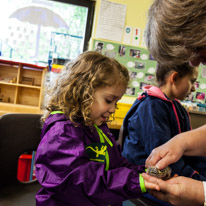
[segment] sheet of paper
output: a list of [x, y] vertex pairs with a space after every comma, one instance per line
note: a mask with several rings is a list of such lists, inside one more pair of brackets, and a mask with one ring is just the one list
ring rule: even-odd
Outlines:
[[145, 40], [145, 30], [143, 30], [143, 32], [141, 42], [141, 47], [146, 48], [147, 48]]
[[132, 27], [128, 26], [125, 26], [124, 30], [123, 43], [126, 44], [131, 44], [132, 31]]
[[141, 28], [136, 28], [136, 26], [133, 30], [132, 45], [135, 46], [139, 46], [140, 42], [141, 32]]
[[122, 38], [124, 30], [126, 14], [126, 5], [121, 4], [105, 0], [101, 0], [100, 10], [98, 19], [96, 33], [95, 37], [98, 38], [106, 39], [114, 41], [122, 41]]

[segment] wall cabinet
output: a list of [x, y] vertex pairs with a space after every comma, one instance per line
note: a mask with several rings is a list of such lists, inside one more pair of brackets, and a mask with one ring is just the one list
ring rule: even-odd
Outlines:
[[42, 113], [41, 109], [44, 80], [45, 73], [48, 67], [45, 66], [41, 66], [33, 64], [26, 63], [0, 59], [0, 114], [11, 112], [26, 113]]

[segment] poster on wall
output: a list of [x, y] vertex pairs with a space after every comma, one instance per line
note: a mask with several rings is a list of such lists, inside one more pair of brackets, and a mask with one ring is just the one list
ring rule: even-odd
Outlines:
[[[93, 39], [93, 50], [97, 51], [112, 58], [114, 58], [122, 64], [127, 67], [130, 77], [130, 82], [126, 91], [125, 96], [136, 97], [143, 92], [143, 87], [146, 85], [155, 85], [155, 79], [156, 65], [157, 63], [146, 48], [138, 47], [125, 44], [119, 44], [117, 43]], [[199, 73], [197, 81], [195, 83], [196, 91], [189, 95], [186, 100], [198, 102], [202, 103], [206, 103], [206, 66], [200, 64], [199, 69]]]
[[156, 61], [153, 60], [149, 54], [148, 50], [147, 50], [143, 48], [132, 46], [124, 44], [120, 44], [111, 42], [104, 41], [95, 39], [94, 41], [93, 39], [93, 50], [97, 51], [101, 53], [117, 60], [122, 64], [128, 68], [130, 77], [130, 82], [126, 91], [125, 95], [128, 96], [136, 97], [137, 96], [143, 92], [142, 88], [146, 85], [154, 85], [156, 66]]

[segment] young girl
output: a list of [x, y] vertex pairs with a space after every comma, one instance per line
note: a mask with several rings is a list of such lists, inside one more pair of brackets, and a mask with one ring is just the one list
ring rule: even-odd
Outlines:
[[36, 157], [36, 176], [39, 182], [43, 187], [36, 196], [37, 206], [65, 206], [71, 205], [75, 206], [79, 205], [84, 206], [99, 206], [117, 204], [119, 205], [123, 200], [138, 197], [146, 191], [147, 183], [142, 179], [141, 174], [145, 170], [144, 166], [140, 166], [129, 164], [126, 159], [121, 156], [120, 151], [117, 146], [114, 137], [109, 130], [106, 123], [109, 119], [110, 115], [115, 112], [117, 102], [123, 95], [127, 87], [129, 77], [127, 69], [116, 61], [105, 56], [99, 53], [90, 51], [82, 54], [72, 63], [68, 64], [62, 72], [54, 86], [49, 99], [46, 112], [43, 118], [44, 124], [42, 132], [42, 139], [37, 150]]
[[[171, 68], [159, 64], [157, 67], [156, 78], [158, 83], [158, 87], [154, 86], [145, 86], [145, 92], [140, 95], [131, 108], [124, 119], [123, 128], [123, 137], [124, 141], [123, 148], [123, 156], [127, 158], [130, 163], [141, 164], [145, 164], [145, 161], [153, 149], [163, 144], [179, 133], [190, 130], [191, 128], [189, 116], [187, 112], [178, 100], [184, 100], [190, 93], [195, 91], [195, 87], [194, 84], [198, 76], [198, 68], [192, 67], [187, 64], [185, 64]], [[206, 171], [205, 167], [206, 159], [205, 157], [189, 157], [183, 156], [179, 161], [172, 165], [170, 165], [172, 169], [172, 174], [177, 174], [183, 176], [191, 177], [198, 180], [206, 180]]]

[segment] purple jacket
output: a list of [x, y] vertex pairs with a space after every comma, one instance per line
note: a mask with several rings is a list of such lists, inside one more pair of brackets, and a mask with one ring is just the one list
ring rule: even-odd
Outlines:
[[140, 173], [144, 172], [144, 166], [140, 166], [129, 164], [125, 158], [121, 156], [120, 150], [115, 141], [114, 137], [109, 130], [106, 124], [99, 127], [113, 143], [113, 147], [107, 145], [107, 149], [109, 156], [109, 170], [105, 172], [105, 163], [90, 160], [88, 153], [85, 148], [88, 145], [100, 142], [100, 138], [96, 130], [93, 126], [89, 127], [81, 124], [80, 123], [76, 126], [69, 121], [63, 114], [54, 114], [47, 118], [42, 131], [42, 139], [38, 147], [36, 155], [36, 177], [43, 188], [36, 194], [36, 206], [75, 206], [79, 205], [84, 206], [104, 206], [109, 204], [119, 205], [123, 200], [139, 197], [142, 193], [144, 186], [142, 183]]

